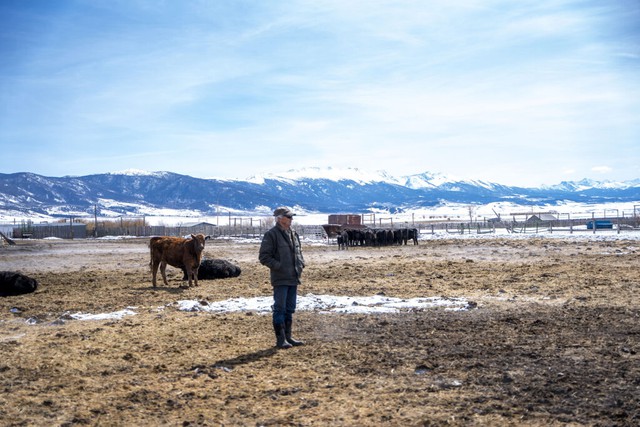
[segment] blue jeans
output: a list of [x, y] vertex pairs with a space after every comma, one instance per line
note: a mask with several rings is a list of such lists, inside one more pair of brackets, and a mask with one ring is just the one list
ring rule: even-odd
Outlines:
[[297, 299], [297, 286], [274, 286], [273, 289], [274, 303], [272, 307], [273, 324], [283, 324], [286, 322], [291, 322], [295, 311]]

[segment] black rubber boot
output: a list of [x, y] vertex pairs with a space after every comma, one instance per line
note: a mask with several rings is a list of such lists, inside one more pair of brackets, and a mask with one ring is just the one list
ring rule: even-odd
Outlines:
[[285, 326], [282, 324], [273, 324], [276, 337], [276, 347], [283, 349], [287, 349], [292, 347], [292, 344], [288, 342], [285, 336]]
[[292, 345], [293, 346], [300, 346], [306, 344], [302, 341], [297, 340], [293, 338], [292, 337], [292, 321], [286, 321], [284, 326], [285, 330], [285, 335], [286, 341]]

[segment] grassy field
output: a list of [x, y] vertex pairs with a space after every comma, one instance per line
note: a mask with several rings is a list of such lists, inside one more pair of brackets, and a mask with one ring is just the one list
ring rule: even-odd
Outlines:
[[[411, 246], [338, 250], [334, 245], [304, 245], [307, 267], [299, 293], [320, 295], [466, 298], [474, 308], [461, 311], [433, 308], [381, 314], [343, 314], [314, 311], [297, 312], [294, 333], [308, 345], [287, 350], [275, 350], [270, 315], [252, 312], [209, 313], [178, 310], [177, 300], [212, 302], [231, 298], [269, 296], [268, 270], [257, 262], [258, 243], [207, 241], [205, 256], [230, 260], [243, 268], [238, 278], [201, 282], [199, 287], [180, 289], [182, 273], [169, 267], [170, 287], [151, 288], [147, 240], [32, 240], [0, 248], [1, 269], [19, 271], [37, 279], [40, 285], [34, 294], [0, 298], [0, 426], [63, 425], [298, 425], [636, 425], [640, 423], [640, 284], [639, 242], [626, 240], [484, 238], [432, 240]], [[127, 308], [137, 314], [102, 320], [73, 320], [72, 313], [113, 313]]]

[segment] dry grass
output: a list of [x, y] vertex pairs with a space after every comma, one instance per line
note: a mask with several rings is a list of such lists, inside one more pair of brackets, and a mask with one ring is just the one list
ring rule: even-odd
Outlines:
[[[514, 240], [494, 239], [479, 241], [446, 240], [423, 243], [419, 247], [361, 248], [342, 252], [328, 246], [305, 246], [308, 267], [301, 293], [349, 295], [384, 294], [397, 297], [438, 296], [465, 297], [479, 304], [477, 309], [460, 313], [436, 309], [390, 315], [338, 314], [299, 312], [296, 316], [296, 334], [309, 345], [276, 352], [269, 315], [246, 313], [209, 314], [177, 311], [173, 303], [182, 299], [215, 300], [270, 295], [267, 270], [257, 263], [257, 245], [207, 241], [206, 255], [239, 263], [243, 271], [239, 278], [202, 282], [198, 288], [179, 289], [181, 272], [171, 268], [172, 287], [151, 290], [146, 240], [117, 241], [34, 241], [0, 249], [3, 268], [21, 271], [37, 278], [42, 287], [34, 294], [0, 299], [0, 424], [5, 425], [453, 425], [637, 425], [640, 421], [640, 364], [638, 359], [640, 319], [638, 247], [636, 241], [603, 242], [547, 239]], [[121, 320], [89, 321], [66, 320], [65, 312], [105, 313], [131, 306], [139, 313]]]

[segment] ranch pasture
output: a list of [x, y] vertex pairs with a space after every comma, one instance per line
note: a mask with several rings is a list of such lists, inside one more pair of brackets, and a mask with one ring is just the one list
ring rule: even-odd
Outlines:
[[0, 298], [0, 425], [12, 426], [51, 425], [298, 425], [640, 425], [640, 241], [632, 237], [558, 236], [459, 237], [450, 236], [422, 238], [417, 246], [354, 247], [345, 252], [323, 242], [302, 241], [307, 266], [299, 295], [413, 298], [437, 297], [468, 302], [461, 310], [443, 306], [398, 309], [394, 312], [358, 310], [339, 312], [323, 309], [300, 310], [295, 316], [294, 335], [308, 344], [287, 350], [276, 350], [269, 314], [262, 311], [200, 311], [219, 301], [270, 297], [268, 270], [257, 263], [258, 241], [208, 240], [202, 256], [228, 260], [242, 269], [239, 277], [199, 281], [198, 287], [179, 289], [183, 272], [169, 266], [169, 286], [151, 287], [148, 239], [104, 240], [17, 240], [17, 245], [0, 247], [0, 270], [18, 271], [36, 279], [39, 286], [35, 293]]

